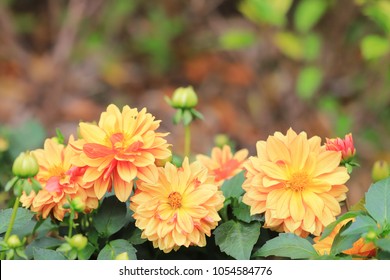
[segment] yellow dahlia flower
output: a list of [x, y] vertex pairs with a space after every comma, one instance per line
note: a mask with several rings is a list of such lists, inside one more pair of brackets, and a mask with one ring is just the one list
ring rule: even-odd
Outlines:
[[70, 161], [74, 154], [73, 149], [69, 146], [65, 146], [52, 139], [47, 139], [44, 144], [44, 149], [39, 149], [32, 152], [36, 158], [39, 165], [39, 171], [35, 178], [42, 184], [42, 188], [37, 194], [33, 191], [27, 196], [24, 192], [21, 198], [22, 206], [30, 209], [46, 219], [50, 213], [58, 220], [62, 221], [65, 214], [70, 210], [62, 208], [64, 204], [77, 197], [86, 207], [84, 211], [88, 212], [98, 207], [98, 200], [95, 195], [91, 184], [85, 184], [82, 180], [85, 169], [72, 166]]
[[209, 171], [210, 175], [215, 176], [215, 181], [220, 187], [224, 181], [233, 177], [243, 170], [243, 165], [248, 155], [248, 150], [244, 149], [240, 150], [233, 155], [230, 146], [224, 145], [222, 149], [218, 147], [214, 147], [211, 153], [211, 157], [203, 155], [197, 155], [197, 160], [201, 162]]
[[158, 169], [158, 181], [154, 182], [145, 182], [138, 180], [135, 195], [130, 198], [131, 202], [130, 207], [134, 212], [133, 216], [136, 221], [136, 226], [142, 230], [142, 237], [152, 241], [155, 248], [159, 248], [165, 252], [169, 252], [173, 249], [178, 250], [180, 246], [187, 246], [193, 245], [202, 247], [206, 245], [206, 240], [205, 235], [210, 236], [211, 232], [217, 225], [220, 218], [217, 211], [223, 207], [224, 198], [222, 193], [214, 183], [213, 178], [209, 176], [206, 168], [198, 162], [191, 163], [190, 165], [186, 157], [181, 168], [177, 168], [170, 163]]
[[[331, 250], [334, 239], [339, 232], [342, 227], [346, 224], [353, 219], [348, 219], [339, 223], [327, 237], [321, 240], [320, 241], [320, 237], [317, 237], [312, 240], [316, 243], [312, 245], [320, 255], [329, 255]], [[365, 258], [371, 257], [376, 255], [376, 248], [374, 242], [366, 242], [362, 237], [352, 244], [352, 248], [343, 251], [343, 253], [348, 255], [359, 256]]]
[[154, 164], [156, 159], [164, 159], [170, 156], [171, 152], [168, 148], [169, 146], [163, 137], [168, 133], [158, 133], [154, 131], [159, 127], [160, 121], [155, 121], [153, 116], [142, 109], [139, 113], [137, 109], [132, 109], [128, 106], [124, 106], [122, 112], [116, 106], [112, 104], [108, 106], [107, 111], [102, 113], [98, 125], [86, 123], [80, 123], [80, 133], [83, 139], [75, 141], [72, 145], [79, 155], [73, 159], [73, 163], [77, 166], [82, 167], [86, 167], [86, 171], [84, 175], [84, 181], [93, 183], [96, 195], [100, 200], [106, 192], [111, 190], [112, 185], [114, 185], [114, 190], [118, 199], [123, 202], [127, 200], [132, 190], [133, 184], [133, 180], [137, 177], [144, 180], [155, 178], [157, 173], [157, 168]]
[[343, 184], [350, 178], [345, 167], [339, 167], [342, 152], [328, 151], [321, 144], [321, 139], [316, 136], [309, 139], [304, 131], [298, 134], [290, 128], [287, 132], [287, 136], [277, 131], [273, 136], [269, 136], [267, 141], [257, 141], [257, 157], [251, 157], [244, 166], [247, 171], [243, 188], [246, 192], [243, 198], [243, 202], [250, 206], [251, 214], [265, 213], [265, 227], [281, 232], [291, 232], [304, 237], [310, 233], [317, 236], [321, 234], [325, 226], [335, 220], [335, 216], [339, 215], [341, 211], [339, 202], [346, 198], [347, 187]]

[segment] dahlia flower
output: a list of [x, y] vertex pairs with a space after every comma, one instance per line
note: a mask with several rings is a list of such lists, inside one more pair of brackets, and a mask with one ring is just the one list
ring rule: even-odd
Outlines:
[[[339, 223], [328, 236], [321, 240], [320, 241], [320, 237], [316, 237], [312, 240], [316, 243], [312, 245], [320, 255], [329, 255], [331, 250], [334, 239], [339, 232], [342, 227], [346, 224], [353, 219], [348, 219]], [[373, 242], [366, 242], [362, 237], [355, 242], [353, 244], [351, 248], [343, 251], [344, 254], [363, 257], [365, 258], [375, 256], [376, 252], [376, 248]]]
[[216, 184], [220, 187], [224, 181], [233, 177], [243, 170], [243, 165], [248, 155], [248, 150], [244, 149], [237, 151], [233, 156], [231, 149], [229, 145], [224, 145], [222, 149], [218, 147], [213, 148], [211, 153], [211, 157], [203, 155], [197, 155], [197, 160], [201, 162], [209, 171], [210, 175], [214, 176]]
[[39, 171], [35, 178], [41, 183], [42, 189], [36, 193], [33, 191], [27, 196], [25, 192], [21, 197], [22, 207], [31, 208], [31, 210], [46, 219], [50, 213], [56, 219], [62, 221], [65, 214], [70, 210], [62, 208], [64, 204], [77, 197], [85, 206], [85, 212], [89, 212], [98, 207], [98, 200], [95, 195], [91, 183], [85, 184], [82, 180], [85, 169], [72, 166], [70, 161], [74, 154], [73, 149], [69, 146], [65, 146], [52, 139], [47, 139], [44, 144], [44, 149], [39, 149], [32, 152], [36, 159], [39, 165]]
[[336, 151], [340, 151], [342, 154], [342, 160], [347, 161], [351, 159], [355, 155], [356, 151], [351, 133], [350, 133], [345, 136], [344, 140], [340, 138], [330, 139], [326, 138], [326, 143], [325, 145], [327, 150]]
[[198, 162], [191, 163], [190, 165], [186, 157], [181, 168], [177, 168], [168, 162], [163, 169], [161, 166], [158, 170], [158, 181], [154, 182], [145, 182], [141, 180], [137, 180], [137, 188], [134, 195], [131, 198], [130, 209], [134, 211], [133, 217], [136, 219], [136, 226], [142, 230], [142, 237], [152, 241], [155, 248], [159, 248], [165, 252], [170, 252], [172, 249], [177, 250], [182, 246], [186, 247], [193, 245], [202, 247], [206, 245], [206, 240], [205, 235], [210, 236], [211, 230], [215, 228], [220, 220], [218, 212], [223, 206], [224, 198], [222, 193], [214, 183], [213, 178], [209, 176], [206, 168]]
[[335, 216], [339, 215], [341, 211], [339, 202], [346, 198], [347, 187], [343, 184], [350, 178], [345, 167], [339, 167], [341, 153], [334, 151], [328, 151], [321, 144], [321, 139], [316, 136], [309, 139], [304, 131], [298, 134], [290, 128], [285, 136], [280, 131], [268, 137], [267, 141], [257, 141], [257, 156], [250, 158], [244, 165], [246, 171], [246, 179], [243, 184], [243, 188], [246, 192], [243, 198], [243, 202], [250, 206], [251, 215], [265, 213], [265, 227], [281, 232], [291, 232], [304, 237], [309, 234], [320, 235], [326, 225], [335, 220]]
[[143, 108], [139, 113], [137, 109], [132, 109], [128, 106], [124, 106], [122, 112], [114, 104], [108, 106], [107, 111], [102, 113], [98, 125], [86, 123], [80, 123], [80, 132], [82, 139], [75, 141], [71, 145], [79, 155], [71, 161], [77, 166], [86, 168], [83, 180], [88, 183], [93, 183], [96, 196], [101, 199], [108, 190], [110, 192], [113, 184], [114, 188], [115, 194], [119, 200], [123, 202], [127, 200], [132, 191], [134, 179], [137, 177], [144, 180], [149, 180], [156, 177], [157, 172], [157, 168], [154, 164], [156, 159], [166, 159], [172, 154], [168, 148], [169, 146], [163, 137], [168, 133], [159, 133], [155, 131], [159, 126], [160, 121], [155, 121], [153, 116]]

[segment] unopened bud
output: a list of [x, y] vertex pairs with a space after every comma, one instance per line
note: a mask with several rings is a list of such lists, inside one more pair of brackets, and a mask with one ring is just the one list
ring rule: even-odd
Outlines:
[[127, 252], [125, 252], [118, 254], [115, 258], [115, 260], [129, 260], [129, 257]]
[[13, 164], [12, 171], [14, 175], [19, 177], [22, 178], [28, 178], [33, 177], [37, 174], [39, 170], [39, 166], [37, 161], [33, 154], [31, 152], [27, 151], [28, 152], [22, 152], [15, 160]]
[[388, 162], [383, 160], [379, 160], [375, 162], [372, 169], [372, 178], [373, 182], [376, 182], [386, 178], [390, 176], [389, 167]]
[[88, 242], [88, 241], [87, 237], [86, 237], [81, 234], [77, 234], [73, 236], [72, 237], [72, 238], [68, 240], [68, 243], [72, 246], [70, 247], [77, 249], [75, 250], [80, 251], [82, 250], [87, 246]]
[[75, 197], [71, 202], [71, 206], [75, 211], [79, 212], [83, 212], [85, 209], [85, 204], [80, 197]]
[[8, 244], [9, 248], [16, 248], [21, 246], [22, 244], [22, 243], [17, 235], [14, 234], [9, 237], [7, 241], [7, 246]]
[[185, 109], [192, 108], [196, 106], [198, 102], [198, 98], [192, 86], [190, 86], [185, 88], [181, 87], [175, 90], [172, 97], [171, 104], [174, 108], [181, 108]]

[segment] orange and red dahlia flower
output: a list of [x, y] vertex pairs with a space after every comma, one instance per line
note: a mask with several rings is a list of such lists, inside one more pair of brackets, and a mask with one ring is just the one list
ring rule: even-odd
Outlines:
[[102, 113], [98, 125], [86, 123], [80, 123], [80, 133], [83, 138], [70, 144], [78, 154], [72, 161], [77, 166], [86, 168], [83, 180], [88, 183], [93, 183], [96, 195], [100, 200], [106, 192], [111, 191], [112, 185], [118, 199], [123, 202], [128, 199], [132, 191], [133, 185], [133, 181], [136, 177], [146, 180], [157, 177], [157, 168], [154, 163], [156, 159], [166, 159], [172, 154], [168, 148], [169, 146], [163, 137], [168, 133], [160, 133], [156, 132], [160, 122], [155, 120], [153, 116], [143, 108], [139, 113], [137, 109], [132, 109], [128, 106], [124, 106], [121, 112], [117, 106], [111, 104], [108, 106], [107, 111]]
[[98, 200], [95, 195], [91, 183], [85, 184], [82, 179], [85, 169], [72, 166], [70, 161], [74, 154], [73, 149], [69, 146], [65, 146], [52, 139], [47, 139], [44, 144], [44, 149], [39, 149], [32, 152], [36, 158], [39, 165], [39, 171], [35, 178], [41, 183], [42, 189], [36, 193], [33, 191], [27, 196], [24, 192], [21, 198], [22, 205], [27, 208], [31, 208], [32, 211], [46, 219], [50, 213], [55, 218], [62, 221], [65, 214], [70, 210], [62, 208], [64, 204], [77, 197], [85, 206], [85, 212], [88, 212], [98, 207]]
[[231, 149], [229, 145], [224, 145], [223, 148], [216, 147], [212, 148], [211, 157], [203, 155], [197, 155], [197, 160], [203, 164], [209, 171], [210, 175], [214, 176], [216, 184], [220, 187], [224, 181], [233, 177], [243, 170], [243, 165], [248, 155], [248, 150], [244, 149], [237, 151], [233, 156]]
[[173, 249], [176, 250], [183, 246], [187, 247], [191, 245], [202, 247], [206, 245], [206, 240], [205, 235], [210, 236], [212, 231], [217, 225], [220, 218], [217, 211], [223, 207], [224, 198], [221, 192], [215, 184], [213, 177], [210, 177], [206, 168], [198, 162], [189, 164], [187, 157], [180, 169], [169, 163], [158, 169], [159, 173], [158, 180], [154, 182], [138, 180], [135, 194], [130, 198], [131, 202], [130, 207], [134, 212], [133, 216], [136, 221], [136, 226], [142, 230], [142, 237], [152, 241], [155, 248], [159, 248], [165, 252], [169, 252]]
[[287, 136], [277, 131], [273, 136], [268, 137], [267, 141], [257, 141], [257, 156], [251, 158], [243, 165], [247, 172], [243, 188], [246, 192], [243, 198], [243, 202], [250, 206], [251, 215], [265, 213], [265, 227], [281, 232], [291, 232], [304, 237], [309, 234], [320, 235], [326, 225], [335, 220], [335, 216], [339, 215], [341, 211], [339, 202], [346, 198], [347, 187], [343, 184], [350, 178], [345, 167], [339, 167], [341, 157], [341, 153], [334, 151], [328, 151], [321, 144], [321, 139], [316, 136], [309, 139], [304, 131], [298, 134], [290, 128], [287, 132]]

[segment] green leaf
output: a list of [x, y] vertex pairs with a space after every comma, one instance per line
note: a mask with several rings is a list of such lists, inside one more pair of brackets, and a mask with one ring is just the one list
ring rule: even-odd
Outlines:
[[307, 259], [314, 258], [318, 256], [318, 254], [311, 243], [307, 240], [296, 235], [291, 233], [282, 233], [277, 237], [267, 241], [258, 251], [254, 253], [253, 257], [261, 257], [274, 256], [287, 257], [293, 259]]
[[91, 256], [94, 252], [95, 251], [95, 247], [90, 243], [88, 243], [86, 247], [82, 250], [78, 252], [78, 259], [81, 260], [89, 260]]
[[127, 241], [122, 239], [118, 239], [112, 241], [103, 248], [100, 252], [97, 258], [99, 260], [113, 260], [119, 254], [124, 253], [122, 252], [127, 252], [128, 255], [130, 260], [136, 260], [136, 249]]
[[296, 89], [298, 95], [301, 99], [306, 100], [310, 99], [317, 92], [320, 87], [322, 83], [322, 70], [317, 67], [311, 66], [309, 66], [302, 69], [299, 74], [297, 82]]
[[127, 209], [126, 204], [121, 202], [114, 196], [109, 196], [104, 199], [102, 204], [99, 209], [98, 213], [94, 217], [93, 222], [94, 226], [99, 233], [106, 237], [111, 235], [119, 231], [126, 223], [126, 213]]
[[338, 217], [337, 220], [331, 223], [327, 226], [325, 228], [321, 236], [320, 240], [322, 240], [330, 235], [336, 226], [341, 222], [347, 219], [355, 218], [355, 217], [364, 213], [365, 212], [359, 211], [349, 211], [351, 212], [346, 212], [346, 213]]
[[55, 238], [49, 237], [41, 237], [43, 238], [35, 239], [26, 247], [25, 252], [28, 257], [32, 259], [33, 255], [34, 248], [48, 249], [52, 249], [56, 248], [64, 242], [64, 241]]
[[364, 212], [366, 211], [365, 204], [365, 199], [364, 197], [362, 198], [355, 204], [350, 207], [350, 210], [353, 211], [364, 211]]
[[183, 112], [182, 121], [183, 119], [183, 124], [186, 126], [190, 124], [192, 122], [193, 118], [191, 111], [187, 109], [184, 109]]
[[247, 205], [241, 202], [236, 206], [233, 207], [233, 213], [236, 218], [244, 222], [249, 223], [252, 221], [252, 218], [250, 214], [250, 206]]
[[376, 230], [377, 226], [376, 221], [375, 221], [369, 216], [363, 215], [359, 215], [361, 216], [357, 216], [355, 220], [348, 229], [344, 230], [341, 236], [352, 235], [357, 234], [362, 235], [362, 234], [367, 232], [370, 230]]
[[61, 253], [53, 250], [40, 248], [38, 247], [34, 247], [33, 250], [33, 258], [36, 260], [66, 260], [67, 258]]
[[380, 248], [385, 251], [390, 252], [390, 238], [386, 238], [382, 239], [379, 239], [375, 241], [376, 246]]
[[[27, 225], [31, 220], [34, 214], [30, 211], [24, 208], [19, 207], [17, 211], [17, 212], [12, 233], [13, 232]], [[9, 225], [13, 209], [9, 208], [4, 210], [0, 210], [0, 234], [1, 234], [7, 231], [8, 225]]]
[[295, 11], [294, 16], [294, 24], [296, 29], [302, 33], [307, 32], [316, 24], [325, 12], [327, 8], [327, 2], [324, 0], [304, 0], [297, 3], [299, 3]]
[[390, 260], [390, 252], [381, 250], [378, 250], [376, 257], [379, 260]]
[[56, 133], [57, 139], [60, 144], [64, 144], [65, 143], [65, 139], [64, 136], [59, 128], [56, 128]]
[[343, 236], [341, 236], [344, 230], [348, 229], [349, 227], [352, 223], [352, 221], [350, 221], [340, 229], [339, 233], [336, 235], [333, 241], [331, 250], [330, 255], [336, 255], [340, 253], [345, 250], [352, 248], [354, 243], [362, 236], [359, 234], [354, 234]]
[[383, 1], [378, 1], [375, 3], [370, 3], [370, 5], [366, 5], [366, 8], [364, 8], [363, 12], [380, 26], [385, 32], [389, 34], [390, 32], [390, 2], [386, 0], [381, 0]]
[[381, 57], [388, 53], [390, 49], [390, 43], [388, 39], [377, 35], [369, 35], [365, 37], [364, 37], [361, 43], [361, 49], [363, 57], [368, 60], [380, 58]]
[[233, 257], [236, 259], [241, 259], [246, 260], [250, 259], [251, 252], [259, 237], [260, 233], [260, 223], [255, 222], [250, 224], [245, 223], [238, 221], [231, 220], [218, 226], [214, 232], [216, 244], [220, 247], [220, 250]]
[[129, 239], [129, 242], [134, 245], [138, 245], [142, 244], [148, 240], [146, 239], [141, 237], [142, 232], [139, 228], [135, 228], [131, 235]]
[[244, 192], [243, 188], [242, 190], [242, 185], [245, 180], [244, 171], [242, 171], [232, 178], [228, 180], [225, 180], [222, 186], [221, 185], [221, 189], [225, 198], [233, 197], [235, 198], [239, 198]]
[[385, 179], [377, 182], [371, 186], [365, 196], [366, 202], [366, 208], [369, 214], [383, 227], [387, 224], [390, 224], [390, 177]]
[[174, 113], [173, 122], [176, 126], [176, 124], [180, 123], [180, 122], [182, 119], [183, 114], [183, 110], [181, 109], [177, 109], [175, 115]]
[[275, 35], [273, 39], [274, 43], [284, 55], [295, 60], [299, 60], [303, 58], [303, 44], [301, 40], [298, 36], [293, 33], [289, 32], [280, 32], [276, 34]]
[[256, 40], [256, 36], [253, 32], [245, 30], [239, 30], [231, 29], [233, 30], [229, 30], [222, 34], [219, 38], [219, 43], [222, 48], [226, 50], [237, 50], [245, 48], [253, 45], [253, 44]]
[[304, 52], [303, 56], [307, 61], [311, 61], [315, 60], [319, 56], [321, 49], [322, 42], [321, 41], [321, 37], [313, 33], [309, 33], [308, 35], [304, 37], [302, 41]]

